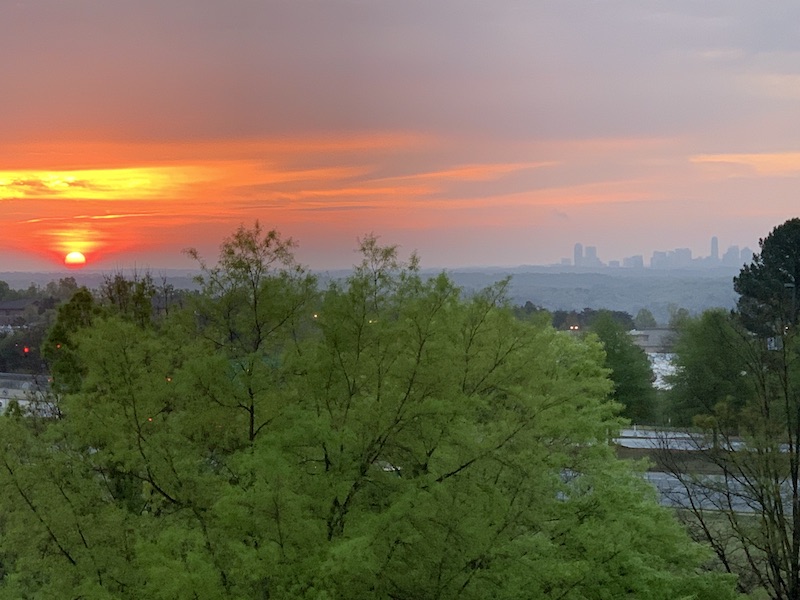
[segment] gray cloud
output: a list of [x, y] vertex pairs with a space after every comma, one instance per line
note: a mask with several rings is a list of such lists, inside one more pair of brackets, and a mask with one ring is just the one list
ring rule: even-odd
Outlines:
[[416, 129], [499, 137], [651, 135], [666, 131], [694, 131], [699, 125], [719, 126], [759, 110], [736, 77], [743, 71], [794, 71], [800, 8], [788, 0], [781, 0], [766, 10], [756, 3], [740, 1], [642, 3], [637, 0], [610, 2], [478, 1], [315, 1], [190, 0], [119, 2], [45, 0], [33, 3], [4, 3], [0, 9], [0, 72], [7, 85], [2, 102], [7, 136], [33, 130], [74, 132], [109, 131], [123, 138], [209, 138], [326, 130]]

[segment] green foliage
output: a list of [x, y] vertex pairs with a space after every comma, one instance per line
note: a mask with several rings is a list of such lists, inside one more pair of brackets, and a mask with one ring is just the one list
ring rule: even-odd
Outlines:
[[147, 273], [140, 275], [135, 272], [131, 278], [127, 278], [123, 273], [119, 272], [106, 277], [99, 291], [99, 299], [111, 312], [121, 315], [142, 327], [150, 326], [153, 316], [152, 298], [156, 295], [156, 288], [151, 275]]
[[675, 304], [670, 304], [668, 308], [669, 316], [669, 321], [668, 326], [670, 329], [679, 330], [691, 319], [691, 314], [689, 310], [683, 307], [680, 307]]
[[197, 305], [168, 317], [157, 327], [144, 327], [120, 314], [93, 316], [88, 324], [65, 329], [81, 370], [78, 387], [63, 400], [63, 419], [45, 423], [18, 417], [0, 419], [0, 557], [3, 567], [0, 598], [440, 598], [503, 598], [732, 597], [731, 580], [699, 573], [703, 554], [656, 503], [653, 490], [625, 464], [616, 460], [607, 440], [620, 425], [600, 344], [558, 332], [541, 321], [519, 321], [506, 302], [507, 281], [465, 298], [447, 276], [422, 278], [415, 257], [405, 262], [371, 235], [361, 242], [362, 261], [347, 281], [331, 285], [319, 299], [313, 281], [294, 264], [279, 236], [254, 228], [226, 240], [218, 266], [204, 271], [205, 292]]
[[697, 415], [711, 415], [718, 411], [724, 411], [726, 415], [726, 425], [735, 429], [746, 404], [755, 397], [753, 377], [758, 368], [754, 363], [753, 341], [728, 312], [722, 309], [706, 311], [699, 316], [687, 319], [679, 331], [674, 350], [674, 363], [677, 371], [671, 378], [672, 388], [670, 392], [671, 402], [670, 417], [674, 425], [690, 426]]
[[[797, 336], [797, 308], [795, 286], [800, 264], [800, 219], [792, 219], [775, 228], [760, 244], [761, 250], [734, 280], [734, 288], [740, 295], [735, 315], [719, 310], [704, 312], [699, 318], [683, 320], [676, 349], [678, 369], [673, 388], [675, 422], [693, 425], [704, 432], [693, 440], [693, 461], [714, 474], [695, 473], [675, 452], [663, 453], [662, 463], [676, 477], [688, 497], [683, 515], [696, 537], [707, 542], [714, 551], [720, 567], [739, 576], [739, 590], [748, 593], [758, 590], [774, 600], [800, 598], [800, 411], [798, 385], [800, 374], [800, 340]], [[709, 512], [708, 505], [713, 498], [719, 510]]]
[[284, 241], [276, 230], [265, 232], [257, 221], [252, 229], [241, 227], [222, 243], [218, 265], [209, 268], [193, 249], [187, 252], [199, 261], [203, 272], [198, 280], [204, 292], [191, 306], [195, 316], [199, 335], [213, 345], [213, 349], [226, 357], [229, 362], [228, 387], [219, 395], [214, 391], [213, 402], [246, 414], [248, 440], [252, 442], [263, 428], [274, 418], [278, 409], [276, 390], [282, 377], [280, 366], [284, 354], [309, 332], [317, 294], [315, 277], [295, 262], [292, 252], [294, 244], [291, 239]]
[[760, 253], [755, 254], [751, 263], [742, 267], [738, 276], [734, 278], [734, 289], [740, 296], [737, 305], [737, 310], [744, 325], [747, 329], [763, 336], [781, 335], [786, 327], [797, 323], [800, 304], [797, 300], [797, 286], [800, 282], [800, 219], [793, 218], [774, 228], [767, 237], [759, 240]]
[[68, 300], [71, 296], [79, 288], [74, 277], [65, 277], [50, 282], [43, 288], [33, 283], [26, 289], [12, 289], [6, 281], [0, 281], [0, 301], [24, 299], [36, 300], [46, 305], [47, 308], [51, 308], [56, 304]]
[[535, 305], [530, 301], [526, 301], [524, 305], [514, 307], [514, 313], [518, 319], [528, 320], [539, 319], [543, 319], [552, 324], [553, 315], [543, 307]]
[[655, 390], [652, 384], [654, 377], [647, 354], [633, 342], [627, 330], [614, 320], [613, 315], [602, 310], [594, 320], [590, 329], [600, 340], [605, 351], [604, 366], [610, 370], [610, 377], [614, 384], [613, 398], [623, 405], [623, 415], [635, 423], [652, 423], [655, 416]]
[[646, 308], [643, 308], [639, 310], [634, 318], [634, 324], [635, 328], [640, 330], [643, 329], [655, 328], [658, 326], [654, 316], [650, 310]]
[[43, 344], [42, 356], [48, 362], [53, 379], [53, 385], [57, 392], [73, 392], [79, 389], [84, 369], [79, 360], [77, 352], [77, 335], [80, 331], [89, 327], [100, 312], [100, 308], [89, 290], [82, 286], [72, 296], [69, 301], [58, 307], [56, 321], [50, 330]]

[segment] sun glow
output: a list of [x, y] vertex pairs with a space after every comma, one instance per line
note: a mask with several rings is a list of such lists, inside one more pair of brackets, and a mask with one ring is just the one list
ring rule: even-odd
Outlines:
[[22, 199], [45, 198], [94, 200], [113, 200], [167, 198], [194, 182], [202, 180], [207, 171], [202, 166], [182, 166], [178, 167], [148, 167], [47, 171], [24, 170], [20, 171], [0, 171], [0, 199]]
[[86, 261], [85, 255], [82, 252], [74, 251], [69, 253], [65, 256], [64, 263], [67, 267], [77, 268], [81, 267], [85, 265]]

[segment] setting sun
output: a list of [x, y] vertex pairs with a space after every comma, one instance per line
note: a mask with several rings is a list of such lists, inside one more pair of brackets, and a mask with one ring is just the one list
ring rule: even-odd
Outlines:
[[64, 262], [66, 266], [70, 267], [77, 268], [84, 266], [86, 262], [86, 259], [83, 253], [75, 251], [68, 253], [65, 257]]

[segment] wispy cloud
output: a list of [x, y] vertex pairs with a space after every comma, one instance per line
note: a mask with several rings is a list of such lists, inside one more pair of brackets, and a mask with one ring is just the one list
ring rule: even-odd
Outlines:
[[692, 163], [700, 165], [718, 167], [728, 167], [722, 175], [732, 177], [753, 175], [766, 176], [791, 176], [800, 174], [800, 152], [775, 152], [773, 153], [744, 153], [710, 154], [695, 155], [689, 158]]
[[163, 166], [147, 167], [52, 171], [0, 171], [0, 198], [5, 200], [31, 198], [109, 200], [173, 198], [185, 186], [192, 182], [202, 179], [204, 172], [200, 167], [188, 166], [177, 167]]
[[561, 163], [554, 161], [542, 161], [540, 162], [527, 162], [472, 164], [456, 166], [436, 171], [430, 171], [380, 178], [372, 181], [403, 181], [422, 180], [445, 181], [488, 181], [495, 180], [516, 172], [555, 166]]
[[128, 219], [139, 219], [143, 218], [148, 219], [159, 216], [159, 213], [151, 212], [140, 212], [138, 213], [110, 214], [88, 215], [74, 215], [55, 217], [46, 217], [27, 219], [21, 222], [27, 224], [31, 224], [51, 222], [77, 221], [84, 220], [105, 220]]

